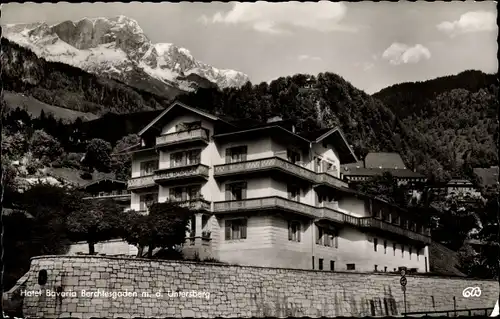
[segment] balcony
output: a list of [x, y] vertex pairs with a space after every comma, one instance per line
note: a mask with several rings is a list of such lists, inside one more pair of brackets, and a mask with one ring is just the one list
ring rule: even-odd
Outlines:
[[316, 173], [305, 168], [278, 157], [274, 157], [270, 158], [260, 159], [255, 160], [225, 164], [214, 166], [214, 177], [219, 177], [231, 175], [246, 174], [251, 172], [255, 172], [271, 170], [277, 170], [312, 182], [316, 182]]
[[317, 184], [321, 184], [329, 186], [336, 188], [348, 188], [348, 184], [344, 181], [326, 172], [322, 173], [317, 173], [317, 177], [316, 182]]
[[200, 198], [201, 199], [196, 199], [181, 201], [174, 201], [172, 202], [182, 207], [188, 208], [192, 210], [201, 210], [210, 211], [211, 209], [211, 204], [210, 202]]
[[194, 165], [189, 165], [173, 167], [162, 169], [156, 170], [154, 177], [154, 181], [158, 183], [165, 184], [173, 181], [186, 180], [207, 180], [209, 175], [209, 167], [205, 165], [201, 164], [192, 164]]
[[195, 129], [182, 131], [166, 134], [161, 135], [156, 138], [156, 148], [165, 148], [177, 146], [188, 143], [191, 144], [199, 143], [202, 144], [209, 144], [209, 131], [204, 128]]
[[236, 201], [232, 201], [214, 202], [214, 212], [224, 213], [225, 212], [231, 212], [245, 210], [254, 210], [277, 209], [284, 210], [312, 217], [319, 217], [316, 207], [311, 206], [280, 197], [275, 196], [273, 197], [268, 197], [247, 199]]
[[365, 218], [359, 218], [360, 227], [367, 228], [371, 228], [380, 230], [396, 234], [412, 239], [416, 241], [421, 242], [428, 244], [431, 242], [431, 238], [425, 235], [421, 234], [399, 227], [377, 219], [370, 217]]
[[144, 176], [133, 178], [129, 180], [128, 181], [127, 189], [130, 190], [152, 187], [156, 185], [154, 179], [154, 175], [146, 175], [148, 176]]

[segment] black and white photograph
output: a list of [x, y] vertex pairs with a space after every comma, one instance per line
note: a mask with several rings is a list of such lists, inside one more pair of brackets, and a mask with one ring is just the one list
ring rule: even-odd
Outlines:
[[159, 2], [5, 3], [1, 5], [1, 177], [2, 315], [6, 318], [185, 318], [350, 317], [499, 316], [500, 284], [499, 131], [499, 107], [497, 3], [493, 1], [409, 2], [260, 2]]

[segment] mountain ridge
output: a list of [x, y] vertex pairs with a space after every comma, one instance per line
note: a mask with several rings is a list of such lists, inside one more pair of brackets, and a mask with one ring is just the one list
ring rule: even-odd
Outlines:
[[[200, 87], [205, 87], [211, 83], [221, 88], [232, 87], [239, 87], [250, 80], [247, 75], [237, 71], [224, 69], [218, 69], [195, 59], [188, 50], [170, 43], [152, 43], [136, 21], [123, 15], [111, 18], [84, 18], [77, 21], [65, 21], [52, 25], [42, 22], [23, 24], [10, 24], [4, 26], [2, 37], [7, 39], [31, 50], [38, 56], [48, 61], [65, 63], [74, 66], [91, 73], [116, 79], [133, 86], [148, 90], [156, 94], [166, 96], [162, 91], [177, 90], [187, 92], [193, 91]], [[193, 73], [203, 79], [192, 78], [188, 77]], [[210, 83], [202, 80], [207, 79]]]

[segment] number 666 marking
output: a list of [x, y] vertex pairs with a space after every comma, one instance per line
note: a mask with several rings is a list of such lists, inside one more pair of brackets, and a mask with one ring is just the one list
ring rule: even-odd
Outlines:
[[481, 295], [481, 289], [478, 287], [468, 287], [464, 289], [462, 293], [463, 297], [467, 298], [472, 297], [480, 297]]

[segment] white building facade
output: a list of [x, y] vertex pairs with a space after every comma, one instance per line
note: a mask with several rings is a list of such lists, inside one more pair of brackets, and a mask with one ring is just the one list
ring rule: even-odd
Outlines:
[[425, 221], [414, 219], [400, 210], [349, 189], [347, 183], [340, 179], [340, 165], [357, 161], [356, 157], [339, 129], [332, 129], [312, 137], [306, 138], [295, 133], [293, 128], [286, 128], [278, 122], [247, 129], [238, 128], [213, 115], [177, 102], [162, 113], [139, 133], [143, 144], [133, 151], [132, 175], [127, 187], [131, 192], [131, 209], [147, 212], [148, 203], [173, 201], [202, 210], [192, 222], [192, 230], [187, 236], [184, 249], [187, 254], [196, 252], [202, 259], [212, 257], [224, 262], [246, 265], [336, 271], [394, 271], [404, 267], [419, 272], [428, 272], [428, 259], [429, 229]]

